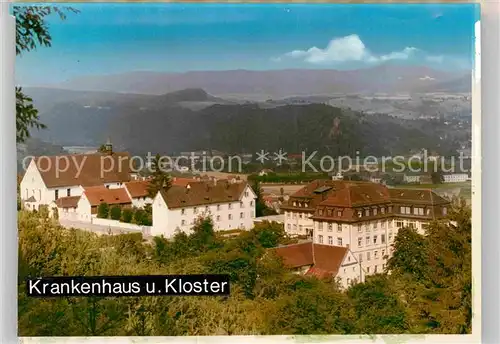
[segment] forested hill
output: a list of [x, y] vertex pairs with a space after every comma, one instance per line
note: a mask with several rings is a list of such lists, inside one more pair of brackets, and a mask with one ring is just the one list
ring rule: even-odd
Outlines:
[[97, 145], [110, 138], [117, 147], [136, 153], [154, 152], [163, 153], [197, 150], [217, 150], [230, 153], [248, 152], [253, 153], [262, 150], [275, 150], [282, 149], [288, 152], [319, 151], [334, 155], [353, 155], [357, 150], [362, 154], [385, 155], [407, 153], [409, 149], [428, 148], [446, 154], [454, 145], [451, 139], [440, 139], [445, 129], [437, 123], [415, 120], [407, 121], [384, 115], [366, 115], [321, 104], [291, 105], [272, 108], [263, 108], [256, 104], [216, 104], [194, 111], [174, 103], [166, 102], [164, 97], [157, 100], [150, 96], [146, 105], [142, 100], [139, 106], [133, 102], [119, 102], [106, 107], [86, 106], [76, 102], [59, 103], [49, 109], [41, 110], [41, 119], [49, 128], [34, 134], [40, 138], [55, 143], [69, 145], [74, 144]]

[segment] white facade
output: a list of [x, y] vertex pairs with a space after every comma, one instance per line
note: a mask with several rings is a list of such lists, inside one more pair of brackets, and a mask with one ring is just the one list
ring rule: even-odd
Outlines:
[[214, 224], [214, 230], [219, 230], [242, 229], [248, 230], [253, 228], [255, 216], [255, 200], [256, 196], [251, 188], [247, 186], [238, 201], [203, 205], [169, 209], [163, 197], [160, 193], [154, 198], [152, 207], [153, 215], [153, 225], [151, 229], [151, 235], [156, 236], [162, 235], [168, 238], [173, 236], [178, 230], [189, 234], [196, 219], [202, 216], [210, 216]]
[[383, 272], [386, 266], [387, 260], [393, 253], [391, 245], [400, 228], [411, 226], [417, 229], [419, 233], [423, 234], [425, 226], [428, 222], [416, 219], [411, 220], [394, 218], [395, 219], [377, 220], [353, 224], [314, 221], [313, 243], [347, 247], [353, 253], [367, 275]]
[[149, 197], [136, 197], [134, 198], [130, 197], [132, 201], [132, 206], [138, 208], [143, 208], [148, 204], [152, 204], [154, 200]]
[[20, 184], [20, 195], [22, 202], [26, 201], [32, 197], [35, 199], [35, 202], [26, 203], [26, 207], [30, 207], [30, 210], [38, 210], [40, 205], [48, 205], [55, 201], [58, 198], [72, 196], [80, 196], [83, 192], [83, 188], [79, 185], [75, 185], [63, 186], [55, 188], [48, 188], [43, 180], [34, 160], [32, 160], [29, 165]]
[[443, 175], [444, 183], [458, 183], [467, 181], [469, 178], [467, 173], [453, 173], [449, 174], [445, 174]]
[[355, 256], [349, 249], [338, 271], [336, 276], [341, 288], [346, 289], [357, 282], [364, 282], [365, 274], [364, 270]]
[[284, 213], [285, 223], [285, 229], [286, 233], [293, 236], [296, 235], [308, 235], [308, 230], [312, 231], [314, 227], [314, 223], [312, 219], [313, 213], [311, 212], [286, 211], [285, 211]]
[[77, 208], [78, 220], [79, 221], [88, 222], [92, 222], [91, 205], [88, 199], [85, 194], [84, 195], [83, 193], [78, 202]]

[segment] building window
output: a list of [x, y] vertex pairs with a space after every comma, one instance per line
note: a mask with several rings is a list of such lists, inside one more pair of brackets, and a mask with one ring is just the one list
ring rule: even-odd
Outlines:
[[[217, 215], [216, 220], [216, 221], [220, 221], [220, 215]], [[290, 226], [290, 225], [289, 224], [289, 226]]]
[[361, 252], [358, 257], [359, 259], [360, 264], [363, 260], [363, 255]]
[[182, 226], [185, 226], [186, 224], [186, 220], [182, 220], [181, 223]]
[[377, 267], [379, 266], [375, 265], [374, 268], [374, 273], [377, 273]]
[[386, 228], [386, 221], [381, 221], [381, 228], [384, 229]]
[[378, 226], [378, 224], [379, 223], [375, 222], [373, 224], [373, 229], [376, 230], [377, 230]]
[[229, 214], [228, 217], [229, 220], [232, 220], [232, 214]]
[[69, 187], [67, 190], [67, 197], [70, 197], [71, 195], [71, 190]]
[[240, 214], [240, 219], [243, 219], [244, 218], [244, 214], [242, 211]]
[[228, 209], [232, 209], [232, 203], [229, 203], [228, 205]]
[[382, 249], [381, 254], [383, 259], [385, 259], [385, 249]]
[[337, 245], [339, 246], [343, 246], [342, 239], [343, 238], [338, 237], [337, 240]]
[[385, 244], [385, 234], [381, 234], [381, 244]]
[[332, 231], [333, 227], [332, 223], [328, 223], [328, 231]]
[[216, 208], [218, 212], [220, 209], [220, 205], [217, 205], [217, 208]]
[[[287, 227], [288, 230], [291, 230], [291, 224], [288, 224]], [[218, 216], [217, 216], [218, 218], [220, 217]]]
[[384, 214], [385, 212], [385, 207], [381, 207], [381, 213]]
[[388, 237], [389, 242], [391, 242], [393, 238], [393, 233], [391, 232], [389, 232]]
[[350, 282], [350, 278], [347, 278], [347, 283], [349, 286]]
[[318, 211], [320, 216], [324, 215], [323, 214], [323, 210], [322, 209], [318, 209], [320, 210]]
[[240, 208], [243, 208], [244, 206], [243, 202], [241, 200], [240, 202]]
[[370, 273], [370, 267], [365, 268], [367, 269], [367, 273]]
[[365, 216], [369, 216], [370, 214], [368, 209], [366, 209], [365, 212]]
[[366, 236], [366, 244], [367, 246], [370, 245], [370, 236]]
[[369, 224], [365, 224], [364, 227], [365, 227], [365, 231], [368, 232], [369, 232], [370, 228]]
[[198, 211], [197, 207], [194, 207], [193, 209], [193, 213], [196, 214], [198, 213]]
[[298, 205], [297, 204], [296, 202], [293, 202], [293, 205], [294, 207]]
[[396, 227], [401, 228], [405, 227], [404, 226], [404, 225], [403, 221], [396, 221]]
[[254, 200], [250, 201], [250, 206], [253, 206], [254, 205], [254, 201], [252, 201]]
[[427, 208], [426, 211], [427, 216], [430, 216], [431, 213], [431, 209], [429, 208]]
[[362, 225], [360, 224], [358, 224], [358, 232], [362, 232]]
[[362, 217], [362, 211], [357, 211], [357, 215], [358, 217]]
[[322, 231], [323, 229], [323, 223], [322, 222], [318, 222], [318, 230]]
[[299, 215], [300, 220], [301, 219], [303, 218], [303, 214], [301, 212]]
[[378, 252], [376, 249], [374, 252], [374, 259], [377, 259], [378, 257]]
[[185, 209], [181, 209], [181, 215], [185, 215]]
[[444, 207], [443, 206], [442, 211], [443, 216], [446, 216], [447, 214], [447, 209], [448, 208]]
[[392, 206], [389, 206], [388, 208], [388, 212], [391, 213], [392, 213]]
[[337, 232], [340, 232], [341, 234], [343, 227], [342, 229], [342, 224], [337, 224]]
[[303, 225], [299, 225], [299, 230], [301, 233], [303, 229]]
[[337, 217], [342, 217], [342, 211], [337, 211]]
[[414, 211], [414, 215], [424, 215], [424, 209], [422, 208], [418, 208], [416, 207], [412, 210]]
[[295, 223], [293, 226], [293, 230], [296, 232], [297, 229], [297, 225]]
[[323, 236], [321, 235], [319, 235], [318, 238], [319, 243], [322, 244], [323, 242]]
[[376, 245], [377, 243], [377, 235], [374, 235], [373, 238], [373, 244]]
[[55, 199], [56, 201], [59, 197], [59, 193], [58, 190], [55, 190]]
[[328, 243], [329, 245], [333, 245], [333, 237], [332, 236], [328, 236]]
[[332, 216], [332, 210], [331, 209], [327, 209], [327, 216], [330, 216], [328, 217]]
[[370, 252], [367, 252], [366, 255], [367, 257], [367, 261], [370, 261], [371, 259]]
[[373, 210], [373, 214], [374, 216], [377, 215], [378, 211], [377, 212], [377, 208], [374, 208]]
[[362, 247], [362, 238], [360, 237], [358, 237], [358, 247]]
[[247, 191], [246, 190], [244, 194], [246, 198], [247, 197], [249, 196], [249, 192]]

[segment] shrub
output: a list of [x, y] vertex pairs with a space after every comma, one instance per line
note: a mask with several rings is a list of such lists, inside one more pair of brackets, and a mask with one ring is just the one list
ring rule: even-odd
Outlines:
[[99, 204], [98, 209], [97, 217], [100, 218], [108, 218], [109, 212], [109, 205], [106, 203], [104, 202]]
[[118, 206], [113, 206], [110, 210], [110, 215], [111, 219], [116, 220], [120, 220], [121, 216], [121, 208]]
[[142, 209], [137, 209], [133, 215], [134, 219], [134, 223], [140, 225], [145, 225], [144, 221], [145, 222], [147, 217], [147, 213]]
[[130, 209], [127, 208], [123, 210], [121, 214], [121, 221], [125, 222], [126, 223], [130, 223], [132, 221], [133, 215], [133, 211]]

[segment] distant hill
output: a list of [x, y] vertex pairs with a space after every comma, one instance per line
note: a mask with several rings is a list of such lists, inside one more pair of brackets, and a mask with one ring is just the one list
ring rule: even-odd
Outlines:
[[439, 92], [462, 93], [470, 93], [472, 89], [472, 80], [471, 75], [465, 75], [465, 76], [449, 81], [437, 83], [430, 86], [424, 89], [428, 92]]
[[[51, 104], [40, 96], [44, 91], [27, 89], [28, 94], [33, 95], [35, 104], [40, 110], [41, 121], [48, 126], [47, 130], [32, 132], [37, 138], [60, 145], [82, 145], [97, 146], [110, 138], [118, 149], [124, 149], [135, 153], [156, 152], [165, 153], [195, 150], [216, 150], [233, 153], [283, 149], [288, 152], [319, 151], [334, 155], [341, 154], [355, 155], [356, 151], [366, 154], [387, 155], [407, 152], [422, 145], [443, 150], [451, 149], [453, 141], [441, 139], [443, 127], [438, 124], [427, 121], [405, 121], [385, 115], [368, 115], [321, 104], [298, 104], [264, 108], [257, 104], [232, 104], [210, 95], [202, 90], [190, 89], [175, 93], [156, 96], [151, 95], [99, 94], [95, 100], [89, 94], [79, 95], [75, 92], [62, 91], [66, 99], [53, 89], [54, 95], [59, 101]], [[185, 106], [186, 102], [192, 104], [203, 104], [202, 108], [194, 110]], [[336, 117], [340, 122], [339, 130], [333, 128]]]
[[376, 67], [353, 70], [338, 70], [328, 69], [324, 70], [304, 69], [273, 70], [263, 71], [238, 70], [216, 71], [193, 71], [184, 73], [134, 72], [112, 75], [82, 77], [69, 80], [60, 84], [50, 86], [64, 89], [77, 90], [106, 91], [160, 95], [171, 92], [192, 88], [203, 89], [210, 94], [225, 98], [229, 96], [258, 98], [264, 100], [269, 98], [329, 94], [337, 92], [404, 92], [423, 91], [427, 88], [460, 78], [463, 74], [456, 74], [444, 72], [421, 66], [410, 66], [387, 64]]

